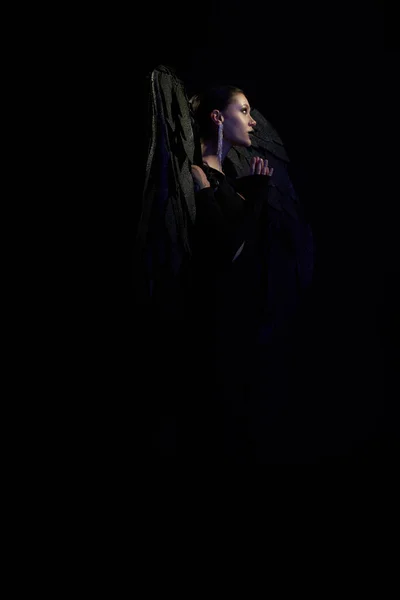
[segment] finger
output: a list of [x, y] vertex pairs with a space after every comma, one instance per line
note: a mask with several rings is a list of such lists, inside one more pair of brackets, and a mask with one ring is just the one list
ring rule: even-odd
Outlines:
[[251, 174], [254, 174], [255, 172], [256, 163], [256, 159], [254, 156], [251, 160]]
[[268, 160], [264, 159], [263, 174], [264, 175], [268, 175], [269, 170], [268, 165]]
[[274, 168], [271, 168], [269, 171], [269, 176], [271, 177], [274, 171]]

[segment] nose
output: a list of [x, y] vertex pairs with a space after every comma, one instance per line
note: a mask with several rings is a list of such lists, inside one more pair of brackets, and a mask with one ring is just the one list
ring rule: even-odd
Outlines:
[[250, 126], [254, 127], [256, 125], [256, 121], [251, 117], [250, 118]]

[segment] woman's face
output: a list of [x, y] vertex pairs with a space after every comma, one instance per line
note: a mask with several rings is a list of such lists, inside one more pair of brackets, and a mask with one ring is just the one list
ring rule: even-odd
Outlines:
[[247, 99], [241, 92], [233, 97], [230, 103], [224, 111], [222, 111], [224, 131], [224, 140], [233, 145], [248, 147], [251, 146], [251, 140], [249, 135], [256, 123], [250, 114], [250, 107]]

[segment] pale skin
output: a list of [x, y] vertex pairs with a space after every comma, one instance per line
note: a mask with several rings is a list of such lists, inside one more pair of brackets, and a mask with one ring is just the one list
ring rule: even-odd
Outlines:
[[[223, 136], [222, 162], [233, 145], [249, 147], [251, 144], [250, 134], [253, 128], [256, 123], [250, 113], [250, 107], [246, 97], [241, 93], [234, 96], [228, 106], [222, 112], [216, 109], [211, 112], [210, 118], [215, 124], [215, 130], [218, 130], [219, 123], [223, 123], [224, 138]], [[214, 139], [201, 140], [202, 157], [204, 162], [210, 167], [222, 172], [217, 155], [217, 133]], [[269, 168], [267, 160], [260, 157], [254, 157], [251, 162], [248, 175], [258, 175], [271, 176], [273, 172], [273, 168]], [[194, 164], [191, 169], [193, 180], [201, 190], [211, 186], [202, 168]]]

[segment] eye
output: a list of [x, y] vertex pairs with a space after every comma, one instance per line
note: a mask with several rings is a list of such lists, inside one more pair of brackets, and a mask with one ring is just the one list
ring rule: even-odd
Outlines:
[[247, 109], [245, 108], [243, 108], [242, 111], [243, 112], [246, 114], [247, 113]]

